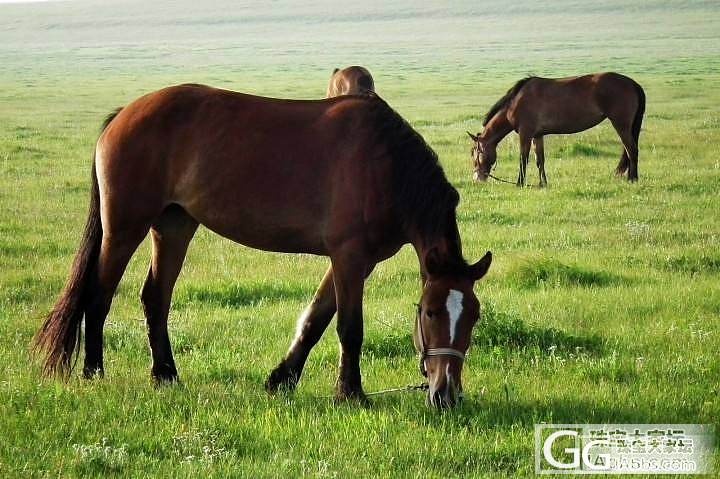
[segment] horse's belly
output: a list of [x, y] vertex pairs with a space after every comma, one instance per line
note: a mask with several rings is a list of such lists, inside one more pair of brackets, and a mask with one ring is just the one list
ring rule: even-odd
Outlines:
[[240, 244], [256, 249], [268, 251], [291, 253], [306, 253], [322, 255], [326, 255], [327, 251], [323, 238], [323, 230], [322, 225], [310, 220], [304, 215], [299, 215], [292, 219], [287, 219], [282, 216], [274, 215], [266, 215], [258, 210], [253, 211], [251, 207], [217, 208], [198, 207], [200, 205], [190, 205], [185, 207], [191, 216], [209, 229], [220, 235]]
[[[279, 188], [258, 187], [258, 183], [240, 181], [231, 188], [223, 182], [213, 182], [208, 180], [179, 192], [175, 201], [200, 223], [215, 232], [238, 243], [257, 249], [280, 252], [327, 254], [324, 242], [324, 209], [321, 205], [322, 195], [321, 190], [312, 195], [306, 193]], [[316, 191], [312, 187], [304, 191]]]
[[601, 114], [586, 116], [581, 118], [580, 115], [576, 116], [572, 121], [559, 121], [564, 120], [557, 117], [550, 117], [544, 118], [540, 134], [544, 135], [549, 134], [572, 134], [581, 132], [591, 128], [597, 125], [603, 121], [605, 117]]

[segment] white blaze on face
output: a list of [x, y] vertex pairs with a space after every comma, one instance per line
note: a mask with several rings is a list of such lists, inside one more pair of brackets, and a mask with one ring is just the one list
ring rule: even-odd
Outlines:
[[462, 303], [463, 297], [463, 293], [457, 290], [450, 289], [446, 302], [446, 307], [449, 314], [450, 322], [450, 345], [452, 346], [454, 343], [457, 328], [457, 324], [463, 309]]

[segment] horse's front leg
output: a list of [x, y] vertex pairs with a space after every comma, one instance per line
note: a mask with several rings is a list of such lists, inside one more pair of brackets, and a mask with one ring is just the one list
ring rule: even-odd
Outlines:
[[346, 243], [342, 253], [332, 256], [332, 261], [338, 313], [337, 328], [341, 348], [340, 367], [339, 375], [336, 385], [336, 396], [337, 400], [356, 399], [366, 402], [367, 400], [361, 385], [360, 358], [363, 335], [363, 298], [364, 282], [370, 267], [366, 258], [362, 253], [362, 248], [355, 248]]
[[267, 392], [274, 392], [283, 387], [291, 390], [295, 388], [299, 380], [309, 353], [320, 339], [330, 322], [336, 311], [336, 299], [332, 267], [330, 267], [325, 274], [311, 302], [298, 320], [295, 337], [285, 357], [277, 367], [271, 373], [265, 385]]
[[526, 171], [530, 153], [532, 138], [531, 136], [520, 133], [520, 163], [519, 174], [517, 182], [517, 186], [521, 187], [525, 185], [526, 177]]

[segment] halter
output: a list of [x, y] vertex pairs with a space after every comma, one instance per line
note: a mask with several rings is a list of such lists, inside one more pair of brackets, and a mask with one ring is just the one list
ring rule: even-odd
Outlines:
[[419, 335], [419, 366], [421, 374], [425, 377], [427, 377], [427, 370], [425, 366], [425, 360], [431, 356], [449, 356], [457, 358], [462, 362], [465, 360], [465, 354], [457, 349], [451, 348], [427, 348], [423, 331], [421, 317], [421, 311], [418, 305], [417, 323], [417, 327]]

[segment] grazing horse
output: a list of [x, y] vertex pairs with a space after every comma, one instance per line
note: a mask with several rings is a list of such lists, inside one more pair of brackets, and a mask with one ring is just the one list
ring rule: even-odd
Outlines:
[[608, 117], [625, 147], [615, 173], [620, 176], [627, 172], [629, 181], [633, 182], [638, 180], [638, 143], [645, 107], [645, 95], [641, 86], [632, 79], [616, 73], [600, 73], [559, 79], [531, 77], [519, 81], [489, 110], [484, 119], [482, 132], [475, 135], [468, 133], [473, 141], [472, 158], [474, 165], [474, 179], [481, 181], [486, 181], [496, 160], [496, 146], [511, 131], [517, 131], [520, 141], [520, 167], [517, 186], [525, 186], [526, 170], [532, 141], [535, 146], [536, 160], [540, 178], [540, 186], [547, 186], [547, 180], [544, 167], [543, 135], [575, 133], [592, 128]]
[[343, 95], [362, 94], [370, 92], [374, 92], [374, 82], [370, 73], [366, 68], [359, 66], [351, 66], [341, 70], [336, 67], [331, 76], [326, 95], [327, 98], [330, 98]]
[[446, 178], [436, 156], [420, 136], [378, 96], [347, 96], [326, 100], [304, 101], [263, 98], [199, 85], [177, 85], [144, 96], [108, 117], [96, 145], [93, 164], [90, 208], [84, 234], [65, 288], [34, 341], [46, 354], [43, 372], [67, 377], [72, 370], [72, 357], [79, 343], [82, 318], [85, 322], [84, 377], [103, 375], [103, 327], [115, 290], [133, 253], [149, 231], [152, 238], [152, 258], [142, 294], [152, 358], [152, 376], [158, 383], [178, 379], [167, 327], [172, 292], [190, 242], [199, 224], [233, 241], [260, 250], [329, 256], [331, 265], [298, 323], [296, 334], [288, 353], [267, 379], [266, 387], [271, 393], [281, 387], [295, 388], [309, 353], [337, 311], [337, 328], [341, 349], [336, 398], [364, 400], [359, 363], [363, 333], [363, 293], [365, 281], [377, 263], [394, 255], [405, 244], [412, 243], [418, 256], [423, 287], [414, 338], [430, 383], [429, 402], [440, 407], [454, 405], [462, 389], [461, 370], [473, 326], [479, 318], [479, 303], [473, 291], [474, 283], [486, 273], [492, 260], [490, 253], [472, 266], [463, 259], [455, 212], [460, 197]]

